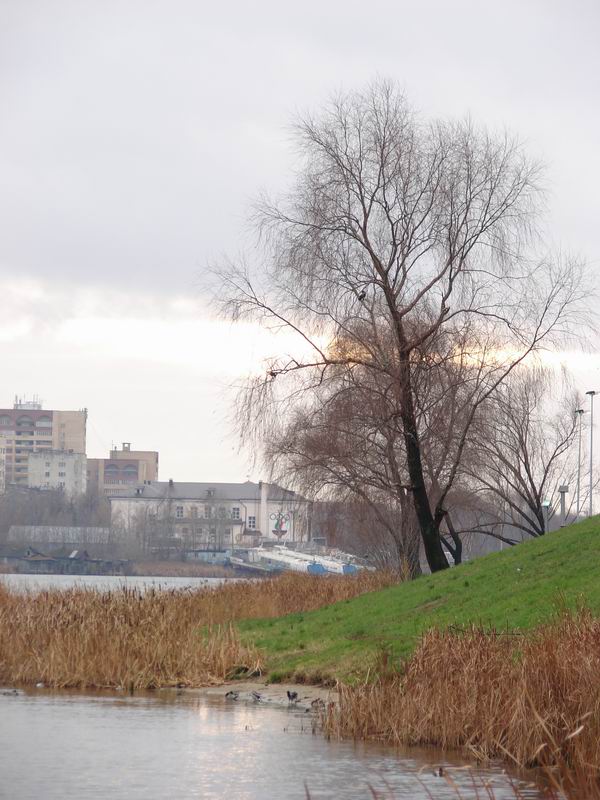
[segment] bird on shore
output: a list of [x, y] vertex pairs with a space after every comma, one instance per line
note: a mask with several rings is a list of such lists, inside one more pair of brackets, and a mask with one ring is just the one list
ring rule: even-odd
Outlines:
[[257, 692], [252, 690], [251, 695], [255, 702], [260, 702], [262, 698], [261, 699], [261, 695]]
[[229, 700], [237, 700], [240, 694], [236, 691], [229, 691], [225, 694], [225, 698]]
[[296, 703], [298, 700], [298, 692], [294, 691], [287, 690], [287, 695], [289, 703]]

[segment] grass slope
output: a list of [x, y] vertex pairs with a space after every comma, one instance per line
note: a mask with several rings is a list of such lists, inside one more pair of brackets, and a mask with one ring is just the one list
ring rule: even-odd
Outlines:
[[408, 655], [427, 628], [475, 623], [500, 629], [527, 629], [547, 620], [561, 608], [573, 608], [583, 603], [596, 614], [600, 614], [600, 517], [595, 517], [562, 530], [440, 573], [364, 595], [311, 612], [291, 615], [276, 619], [243, 621], [238, 624], [244, 642], [255, 644], [264, 653], [271, 680], [293, 677], [299, 680], [316, 681], [333, 678], [350, 679], [365, 675], [384, 647], [395, 657]]

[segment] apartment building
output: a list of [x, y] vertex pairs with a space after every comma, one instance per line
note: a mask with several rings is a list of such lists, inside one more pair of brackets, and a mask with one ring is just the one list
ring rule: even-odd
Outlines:
[[45, 450], [28, 454], [28, 484], [30, 488], [53, 489], [61, 490], [70, 498], [84, 494], [87, 486], [87, 460], [85, 454], [59, 450]]
[[159, 455], [157, 451], [132, 450], [130, 442], [123, 442], [121, 449], [112, 448], [107, 459], [88, 458], [87, 462], [88, 480], [89, 485], [97, 487], [99, 493], [106, 496], [127, 495], [135, 485], [158, 480], [158, 469]]
[[5, 477], [6, 485], [17, 485], [27, 487], [29, 483], [29, 454], [59, 450], [85, 454], [86, 442], [87, 408], [77, 411], [50, 410], [43, 409], [40, 401], [36, 399], [29, 401], [16, 398], [12, 409], [0, 409], [0, 436], [5, 440], [6, 458]]
[[224, 483], [179, 483], [171, 480], [167, 482], [155, 481], [133, 487], [126, 494], [110, 497], [111, 509], [111, 526], [125, 535], [136, 538], [147, 546], [168, 549], [196, 550], [211, 549], [227, 549], [237, 546], [253, 546], [265, 541], [283, 542], [307, 540], [310, 536], [310, 503], [294, 492], [266, 482]]
[[5, 468], [6, 470], [6, 444], [4, 436], [0, 435], [0, 494], [4, 494], [6, 483]]

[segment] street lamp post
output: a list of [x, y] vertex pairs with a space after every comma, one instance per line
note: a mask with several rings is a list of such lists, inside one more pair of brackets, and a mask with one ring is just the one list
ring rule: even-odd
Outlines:
[[578, 456], [577, 479], [577, 493], [576, 497], [577, 519], [579, 519], [580, 509], [580, 489], [581, 467], [582, 434], [582, 417], [585, 410], [580, 408], [575, 411], [579, 418], [578, 445]]
[[585, 393], [590, 396], [590, 457], [589, 480], [589, 511], [588, 516], [592, 517], [593, 509], [593, 413], [594, 397], [597, 391], [591, 390]]

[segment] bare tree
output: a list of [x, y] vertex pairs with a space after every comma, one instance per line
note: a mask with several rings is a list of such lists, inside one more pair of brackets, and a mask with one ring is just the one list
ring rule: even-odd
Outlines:
[[[507, 135], [494, 136], [468, 122], [422, 122], [392, 84], [377, 82], [364, 91], [337, 96], [318, 117], [302, 117], [294, 127], [300, 158], [297, 180], [288, 195], [277, 202], [265, 199], [257, 206], [255, 220], [262, 235], [262, 262], [256, 275], [244, 265], [231, 264], [222, 272], [226, 307], [232, 318], [249, 317], [296, 332], [304, 349], [289, 356], [272, 358], [263, 377], [250, 380], [242, 401], [246, 424], [261, 436], [297, 402], [309, 410], [316, 388], [362, 369], [388, 385], [403, 440], [405, 471], [397, 492], [409, 492], [431, 571], [448, 567], [439, 532], [447, 513], [446, 501], [458, 474], [469, 431], [481, 406], [517, 363], [571, 329], [582, 302], [581, 272], [575, 263], [534, 258], [530, 245], [539, 201], [540, 166], [528, 160], [519, 143]], [[457, 361], [464, 365], [463, 407], [452, 438], [453, 443], [434, 499], [428, 489], [423, 458], [417, 375], [425, 357], [432, 371], [437, 362]]]
[[355, 383], [342, 380], [339, 385], [326, 384], [325, 391], [316, 391], [310, 411], [300, 406], [290, 414], [284, 427], [266, 440], [266, 455], [275, 474], [293, 482], [303, 493], [330, 503], [336, 501], [360, 510], [371, 530], [364, 530], [365, 539], [377, 544], [377, 550], [385, 553], [386, 564], [414, 576], [420, 572], [419, 550], [420, 538], [409, 497], [405, 487], [405, 461], [401, 435], [384, 393], [378, 391], [372, 380]]
[[[495, 505], [499, 522], [526, 536], [541, 536], [547, 532], [547, 523], [557, 511], [558, 488], [560, 484], [575, 484], [577, 469], [576, 441], [578, 422], [576, 411], [581, 405], [581, 398], [574, 389], [565, 371], [560, 374], [549, 368], [536, 365], [516, 369], [496, 391], [486, 406], [486, 423], [473, 433], [469, 463], [473, 483], [487, 499]], [[482, 533], [495, 524], [491, 522], [478, 528]], [[550, 503], [546, 517], [543, 505], [545, 501]]]
[[[410, 535], [415, 544], [416, 563], [410, 563], [409, 558], [399, 558], [397, 539], [398, 524], [397, 509], [391, 504], [387, 507], [382, 505], [376, 512], [371, 503], [366, 503], [350, 492], [345, 495], [339, 490], [330, 498], [314, 502], [312, 523], [315, 535], [325, 537], [330, 546], [355, 554], [378, 568], [397, 572], [403, 577], [414, 577], [421, 572], [418, 561], [420, 537], [416, 530]], [[383, 524], [382, 517], [389, 519]]]

